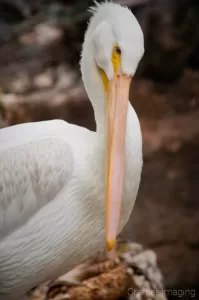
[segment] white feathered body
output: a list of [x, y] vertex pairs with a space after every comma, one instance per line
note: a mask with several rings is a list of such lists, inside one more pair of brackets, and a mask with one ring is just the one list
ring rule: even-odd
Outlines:
[[[105, 199], [104, 188], [105, 144], [102, 136], [77, 126], [72, 125], [60, 120], [42, 122], [17, 125], [0, 131], [0, 300], [13, 299], [19, 294], [23, 284], [23, 289], [27, 290], [43, 281], [48, 280], [51, 273], [55, 278], [103, 249], [105, 242]], [[142, 163], [142, 145], [139, 122], [133, 109], [129, 103], [127, 125], [126, 150], [126, 163], [124, 197], [120, 227], [120, 231], [127, 221], [132, 210], [139, 186]]]

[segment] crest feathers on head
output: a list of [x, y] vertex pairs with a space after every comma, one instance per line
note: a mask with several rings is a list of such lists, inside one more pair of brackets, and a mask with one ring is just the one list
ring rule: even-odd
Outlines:
[[93, 0], [94, 4], [94, 5], [89, 8], [88, 11], [93, 14], [95, 14], [98, 10], [101, 4], [102, 5], [113, 1], [105, 1], [100, 3], [95, 0]]

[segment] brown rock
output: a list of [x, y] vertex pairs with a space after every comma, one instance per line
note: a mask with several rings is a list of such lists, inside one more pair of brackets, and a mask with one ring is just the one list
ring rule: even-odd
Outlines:
[[108, 261], [96, 261], [85, 263], [82, 267], [81, 265], [74, 269], [74, 281], [82, 279], [79, 286], [69, 286], [67, 278], [67, 274], [50, 283], [43, 284], [35, 289], [27, 296], [28, 300], [62, 300], [66, 299], [75, 300], [119, 300], [122, 296], [122, 299], [130, 300], [134, 299], [139, 300], [166, 300], [163, 290], [162, 276], [157, 266], [155, 253], [150, 250], [143, 250], [141, 246], [136, 244], [120, 242], [118, 246], [118, 251], [120, 258], [118, 262]]

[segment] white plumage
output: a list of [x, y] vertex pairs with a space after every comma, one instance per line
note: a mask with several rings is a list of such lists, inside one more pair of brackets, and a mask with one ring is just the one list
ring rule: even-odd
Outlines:
[[[81, 71], [86, 90], [93, 105], [97, 127], [96, 133], [60, 120], [23, 124], [0, 130], [0, 300], [7, 300], [16, 299], [31, 288], [44, 281], [59, 276], [105, 247], [105, 128], [105, 97], [104, 88], [98, 67], [104, 70], [109, 80], [115, 75], [111, 61], [111, 55], [114, 44], [118, 44], [122, 51], [121, 58], [120, 72], [129, 76], [133, 76], [144, 51], [142, 32], [135, 18], [128, 9], [112, 3], [104, 3], [97, 6], [86, 33], [82, 52]], [[142, 165], [142, 142], [139, 122], [132, 106], [128, 103], [126, 132], [125, 155], [124, 191], [119, 232], [129, 219], [139, 187]]]

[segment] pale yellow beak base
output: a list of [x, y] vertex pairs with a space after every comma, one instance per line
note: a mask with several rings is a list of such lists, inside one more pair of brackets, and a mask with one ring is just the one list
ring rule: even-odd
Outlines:
[[124, 169], [125, 145], [126, 128], [126, 124], [128, 101], [131, 78], [125, 75], [116, 75], [114, 79], [109, 82], [108, 99], [106, 107], [107, 107], [106, 114], [107, 137], [106, 166], [106, 247], [108, 252], [112, 250], [115, 245], [116, 237], [117, 237], [120, 218], [121, 205], [122, 201], [123, 191]]

